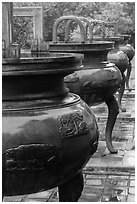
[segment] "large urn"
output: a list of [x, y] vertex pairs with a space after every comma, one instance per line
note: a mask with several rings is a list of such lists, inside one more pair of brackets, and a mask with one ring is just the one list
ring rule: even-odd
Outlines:
[[96, 151], [98, 143], [98, 128], [94, 115], [85, 102], [76, 94], [69, 93], [64, 83], [64, 76], [71, 74], [82, 66], [83, 54], [77, 54], [50, 53], [47, 51], [43, 53], [23, 52], [18, 45], [12, 43], [13, 27], [13, 6], [11, 2], [5, 2], [2, 4], [3, 36], [2, 34], [3, 46], [2, 71], [2, 157], [2, 191], [3, 197], [33, 193], [53, 188], [58, 186], [59, 192], [59, 201], [78, 201], [83, 189], [83, 183], [82, 168], [86, 165], [92, 154]]
[[134, 47], [130, 44], [128, 43], [131, 36], [129, 35], [124, 34], [120, 36], [124, 37], [123, 38], [123, 39], [120, 44], [119, 46], [119, 50], [123, 51], [127, 56], [129, 60], [129, 65], [127, 70], [126, 79], [126, 86], [129, 91], [131, 90], [129, 85], [129, 81], [132, 69], [132, 64], [131, 62], [135, 54], [135, 52]]
[[[77, 201], [83, 188], [83, 183], [81, 171], [90, 158], [92, 154], [96, 151], [98, 142], [98, 130], [95, 118], [92, 112], [86, 104], [78, 95], [68, 93], [68, 89], [64, 86], [64, 77], [78, 69], [81, 65], [83, 55], [79, 54], [48, 54], [42, 54], [38, 56], [32, 57], [31, 53], [23, 53], [20, 58], [4, 58], [2, 64], [2, 99], [3, 103], [2, 132], [2, 170], [3, 196], [9, 196], [33, 193], [42, 190], [46, 190], [58, 186], [60, 201]], [[78, 185], [80, 190], [76, 190]]]
[[[92, 22], [94, 25], [94, 26], [98, 25], [98, 26], [94, 32], [98, 31], [100, 27], [100, 31], [102, 32], [102, 36], [97, 36], [93, 38], [96, 40], [114, 41], [114, 49], [109, 52], [108, 53], [107, 58], [110, 62], [115, 63], [115, 64], [119, 69], [122, 75], [122, 80], [120, 88], [118, 91], [118, 101], [119, 107], [122, 112], [125, 112], [127, 108], [123, 107], [122, 106], [122, 102], [121, 104], [123, 94], [124, 94], [126, 80], [125, 73], [123, 72], [127, 71], [128, 80], [129, 82], [129, 75], [131, 74], [128, 74], [131, 69], [130, 61], [129, 58], [131, 57], [133, 57], [133, 51], [132, 46], [128, 45], [123, 45], [127, 38], [127, 35], [124, 39], [124, 35], [118, 35], [118, 31], [117, 22], [105, 22], [97, 20], [92, 20]], [[111, 27], [112, 27], [114, 31], [112, 33], [111, 30], [112, 30]], [[122, 46], [121, 44], [122, 42]], [[128, 56], [129, 54], [129, 57]]]
[[119, 30], [120, 24], [119, 26], [119, 21], [113, 21], [115, 22], [111, 22], [107, 23], [107, 25], [112, 27], [113, 25], [114, 31], [114, 36], [117, 37], [115, 36], [120, 37], [122, 37], [121, 41], [120, 39], [119, 49], [122, 50], [128, 57], [130, 62], [132, 60], [135, 54], [135, 51], [133, 46], [129, 44], [129, 41], [131, 37], [131, 35], [126, 34], [122, 33], [124, 34], [119, 34]]
[[103, 26], [108, 27], [112, 27], [114, 28], [114, 32], [113, 36], [110, 36], [106, 37], [106, 34], [109, 32], [107, 32], [107, 29], [102, 29], [106, 32], [105, 34], [104, 32], [103, 37], [104, 35], [106, 40], [111, 40], [112, 40], [112, 38], [115, 43], [115, 49], [122, 51], [125, 53], [129, 60], [129, 62], [132, 60], [135, 54], [135, 51], [133, 46], [129, 44], [129, 41], [131, 37], [131, 35], [125, 34], [120, 34], [118, 33], [118, 29], [119, 23], [117, 22], [111, 22], [107, 23], [105, 22], [104, 21]]
[[[117, 115], [119, 111], [118, 105], [114, 95], [120, 86], [121, 80], [121, 74], [118, 68], [114, 64], [107, 61], [107, 55], [109, 51], [113, 49], [113, 42], [99, 41], [93, 41], [93, 32], [92, 34], [93, 26], [85, 17], [64, 16], [58, 19], [54, 24], [53, 29], [53, 41], [50, 45], [50, 51], [57, 52], [62, 51], [60, 52], [75, 53], [80, 53], [84, 54], [83, 67], [81, 70], [77, 71], [73, 74], [69, 75], [65, 78], [65, 83], [71, 92], [78, 94], [90, 106], [99, 104], [105, 102], [107, 105], [109, 110], [108, 112], [108, 116], [105, 135], [107, 147], [111, 153], [115, 153], [118, 151], [113, 147], [112, 140], [112, 132], [116, 119]], [[69, 37], [70, 26], [73, 21], [79, 25], [80, 29], [81, 38], [79, 42], [77, 41], [71, 41]], [[65, 34], [65, 38], [63, 42], [58, 41], [57, 36], [57, 30], [60, 23], [65, 20], [66, 20]], [[85, 29], [83, 25], [83, 21], [87, 24], [89, 31], [89, 38], [87, 38]]]
[[[121, 86], [119, 90], [118, 100], [119, 106], [122, 112], [125, 112], [126, 110], [126, 108], [124, 107], [122, 107], [122, 102], [121, 104], [123, 93], [124, 95], [125, 87], [126, 84], [126, 87], [130, 92], [129, 81], [132, 68], [131, 60], [133, 59], [135, 52], [134, 48], [129, 43], [128, 45], [128, 41], [130, 37], [129, 35], [118, 35], [118, 27], [116, 30], [117, 22], [115, 23], [110, 23], [109, 22], [110, 26], [116, 25], [115, 28], [115, 34], [114, 38], [118, 38], [117, 37], [121, 38], [121, 39], [118, 44], [113, 51], [108, 53], [108, 60], [109, 60], [115, 63], [118, 68], [120, 69], [122, 76], [123, 79], [122, 80]], [[126, 72], [126, 77], [125, 74], [125, 70]]]
[[[122, 77], [122, 80], [120, 88], [118, 91], [118, 102], [119, 108], [122, 112], [126, 112], [126, 107], [123, 107], [122, 104], [122, 99], [125, 89], [125, 87], [126, 77], [124, 72], [128, 70], [130, 65], [129, 63], [129, 59], [125, 53], [121, 50], [119, 48], [120, 41], [119, 41], [112, 51], [110, 51], [107, 56], [107, 57], [109, 61], [115, 63], [115, 64], [119, 69], [121, 73]], [[113, 37], [114, 41], [118, 37]]]
[[[135, 54], [135, 50], [134, 50], [133, 46], [128, 43], [131, 36], [126, 34], [120, 34], [118, 33], [118, 29], [119, 23], [117, 22], [110, 22], [108, 23], [104, 22], [100, 23], [102, 24], [103, 37], [108, 41], [113, 39], [115, 43], [115, 49], [112, 51], [108, 53], [108, 60], [115, 63], [118, 68], [120, 69], [122, 76], [123, 79], [122, 80], [121, 86], [119, 90], [118, 101], [121, 111], [125, 112], [126, 110], [126, 108], [122, 107], [121, 102], [123, 94], [125, 89], [125, 84], [126, 86], [126, 87], [130, 92], [129, 81], [132, 68], [131, 60], [132, 60]], [[113, 36], [105, 36], [109, 34], [108, 28], [110, 28], [113, 27], [114, 31]], [[126, 77], [124, 73], [125, 71], [127, 72], [126, 75]]]

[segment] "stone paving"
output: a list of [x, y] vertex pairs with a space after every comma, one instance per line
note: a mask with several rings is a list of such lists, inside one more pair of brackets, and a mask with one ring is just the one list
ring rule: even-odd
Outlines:
[[[96, 152], [91, 158], [83, 170], [84, 182], [84, 189], [80, 198], [78, 202], [135, 202], [135, 89], [134, 91], [135, 85], [134, 70], [133, 68], [131, 76], [130, 83], [132, 89], [130, 92], [126, 90], [123, 97], [122, 104], [126, 107], [127, 111], [124, 113], [119, 113], [112, 135], [113, 139], [113, 144], [118, 150], [118, 154], [112, 154], [107, 150], [105, 140], [105, 126], [107, 118], [107, 108], [105, 104], [98, 106], [90, 107], [96, 116], [100, 134], [98, 150]], [[18, 196], [12, 197], [5, 197], [3, 201], [6, 202], [58, 202], [58, 192], [56, 188], [50, 190], [29, 195]]]

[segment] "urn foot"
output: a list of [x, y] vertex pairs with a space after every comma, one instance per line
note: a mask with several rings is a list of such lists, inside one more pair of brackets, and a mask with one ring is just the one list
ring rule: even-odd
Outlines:
[[82, 172], [81, 172], [78, 174], [71, 180], [62, 185], [58, 186], [59, 192], [59, 202], [77, 202], [80, 197], [83, 190], [84, 184]]
[[127, 91], [131, 91], [131, 89], [129, 85], [129, 81], [132, 68], [131, 62], [129, 62], [129, 65], [127, 69], [126, 80], [126, 88], [129, 90]]
[[120, 88], [118, 91], [118, 102], [119, 108], [122, 112], [126, 112], [126, 108], [124, 106], [123, 108], [121, 103], [122, 99], [125, 89], [126, 78], [124, 73], [122, 72], [121, 71], [122, 76], [122, 80]]
[[112, 131], [116, 121], [118, 113], [119, 113], [119, 107], [116, 99], [115, 96], [112, 95], [112, 96], [108, 98], [105, 102], [108, 107], [108, 117], [107, 122], [106, 129], [105, 133], [106, 145], [108, 149], [111, 153], [115, 154], [119, 151], [113, 147], [112, 140]]

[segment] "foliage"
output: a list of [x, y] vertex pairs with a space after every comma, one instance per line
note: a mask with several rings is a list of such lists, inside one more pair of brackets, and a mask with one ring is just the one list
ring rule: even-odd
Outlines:
[[[133, 2], [79, 2], [44, 2], [40, 3], [36, 2], [17, 2], [13, 4], [15, 5], [13, 6], [41, 6], [43, 7], [44, 17], [44, 40], [47, 41], [51, 41], [52, 39], [52, 31], [55, 20], [64, 15], [69, 15], [84, 16], [90, 19], [97, 19], [107, 21], [107, 22], [112, 21], [119, 21], [119, 33], [123, 34], [123, 33], [132, 35], [132, 41], [134, 41], [135, 25], [135, 3]], [[20, 19], [17, 23], [17, 18], [14, 24], [15, 30], [18, 34], [17, 30], [20, 29], [20, 34], [21, 34], [20, 41], [18, 35], [15, 36], [17, 37], [16, 41], [24, 42], [25, 45], [26, 41], [30, 43], [30, 40], [32, 37], [31, 29], [29, 28], [31, 23], [30, 23], [25, 20], [22, 23]], [[62, 23], [59, 28], [58, 31], [58, 35], [62, 41], [64, 34], [64, 30], [63, 26], [64, 24]], [[25, 38], [26, 35], [26, 40]]]
[[18, 43], [23, 48], [30, 48], [31, 43], [33, 36], [33, 19], [29, 17], [14, 17], [14, 21], [13, 19], [14, 25], [14, 42]]

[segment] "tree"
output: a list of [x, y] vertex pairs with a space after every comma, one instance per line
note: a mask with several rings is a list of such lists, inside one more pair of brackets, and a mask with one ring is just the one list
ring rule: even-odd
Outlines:
[[[133, 2], [44, 2], [40, 3], [36, 2], [17, 2], [13, 4], [16, 6], [41, 6], [43, 7], [44, 15], [44, 40], [47, 41], [51, 41], [52, 39], [52, 35], [53, 25], [56, 20], [60, 17], [64, 15], [71, 15], [82, 16], [86, 17], [90, 19], [98, 19], [106, 21], [119, 21], [119, 33], [122, 34], [124, 33], [133, 35], [132, 36], [132, 40], [134, 43], [135, 25], [135, 3]], [[22, 27], [21, 36], [23, 33], [28, 41], [29, 41], [32, 36], [30, 33], [32, 31], [27, 31], [26, 28], [29, 29], [29, 27], [29, 24], [22, 22], [23, 25], [28, 25], [28, 26], [25, 27], [25, 26], [21, 26], [21, 21], [20, 19], [18, 23], [16, 19], [16, 21], [14, 24], [16, 31], [19, 27], [19, 23], [21, 28]], [[63, 40], [64, 34], [64, 24], [62, 23], [59, 28], [58, 31], [59, 36], [61, 40]], [[17, 35], [18, 40], [19, 42], [19, 38]], [[25, 31], [22, 30], [25, 29]]]

